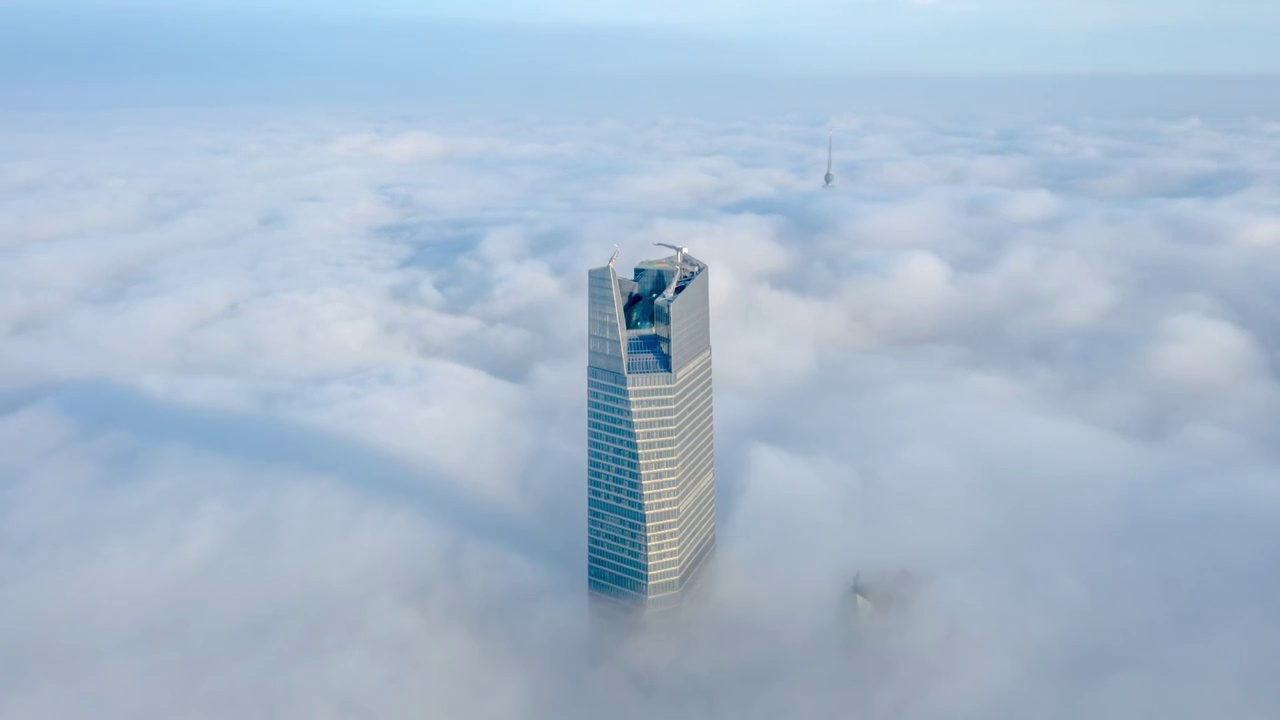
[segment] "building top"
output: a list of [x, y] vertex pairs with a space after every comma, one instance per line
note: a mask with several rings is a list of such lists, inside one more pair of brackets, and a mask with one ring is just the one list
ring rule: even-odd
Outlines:
[[871, 610], [878, 613], [903, 610], [911, 606], [914, 602], [917, 591], [917, 582], [913, 574], [903, 569], [892, 574], [888, 574], [868, 580], [861, 577], [861, 573], [856, 575], [849, 592], [860, 611], [869, 604]]
[[[606, 267], [597, 270], [599, 282], [614, 286], [605, 294], [597, 294], [595, 302], [612, 304], [613, 310], [600, 309], [601, 324], [597, 326], [599, 352], [594, 356], [599, 368], [618, 362], [617, 370], [629, 374], [673, 373], [709, 346], [708, 301], [704, 276], [707, 266], [689, 253], [687, 248], [660, 243], [654, 244], [675, 250], [675, 255], [638, 262], [631, 279], [617, 277], [613, 265], [619, 255], [616, 249]], [[609, 313], [616, 311], [616, 322], [609, 319]], [[617, 327], [617, 336], [608, 327]]]
[[[706, 269], [706, 265], [688, 253], [686, 248], [656, 243], [654, 244], [676, 249], [675, 255], [657, 259], [642, 261], [635, 266], [633, 278], [634, 287], [625, 288], [630, 292], [624, 303], [629, 307], [639, 302], [646, 301], [651, 304], [661, 297], [670, 301], [680, 294]], [[642, 314], [637, 314], [635, 327], [629, 314], [627, 319], [628, 330], [645, 328], [651, 325]]]

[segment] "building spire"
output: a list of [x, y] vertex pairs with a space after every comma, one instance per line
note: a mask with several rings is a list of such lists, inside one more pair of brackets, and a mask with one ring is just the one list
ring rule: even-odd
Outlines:
[[661, 243], [655, 242], [654, 245], [669, 248], [675, 251], [676, 263], [682, 263], [684, 259], [684, 255], [688, 250], [688, 248], [666, 243]]
[[824, 177], [824, 187], [829, 187], [833, 184], [835, 177], [833, 171], [833, 162], [832, 143], [833, 131], [829, 130], [828, 145], [828, 161], [826, 173]]

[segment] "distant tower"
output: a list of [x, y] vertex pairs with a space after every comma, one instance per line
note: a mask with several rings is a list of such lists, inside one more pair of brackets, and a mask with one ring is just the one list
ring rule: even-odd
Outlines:
[[833, 171], [832, 140], [832, 131], [829, 131], [828, 156], [828, 161], [826, 173], [824, 177], [824, 188], [830, 187], [834, 182], [835, 177]]
[[708, 267], [681, 247], [668, 245], [676, 254], [636, 265], [632, 279], [619, 278], [614, 269], [617, 251], [606, 265], [589, 271], [588, 451], [588, 580], [592, 607], [610, 610], [658, 610], [680, 608], [715, 547], [715, 498]]
[[860, 572], [856, 574], [850, 587], [842, 599], [842, 611], [847, 638], [855, 642], [861, 639], [864, 631], [869, 627], [884, 624], [909, 613], [915, 602], [918, 591], [917, 580], [909, 571], [901, 570], [893, 574], [881, 575], [870, 580], [863, 579]]

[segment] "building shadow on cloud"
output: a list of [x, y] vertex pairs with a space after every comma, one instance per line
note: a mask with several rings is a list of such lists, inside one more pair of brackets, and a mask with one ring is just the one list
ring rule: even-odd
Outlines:
[[88, 432], [122, 431], [152, 442], [178, 444], [237, 460], [283, 466], [333, 478], [391, 502], [417, 509], [464, 535], [495, 543], [554, 573], [570, 571], [555, 542], [530, 519], [518, 517], [467, 495], [438, 469], [411, 462], [379, 448], [340, 435], [271, 416], [200, 407], [158, 397], [120, 383], [101, 380], [74, 381], [36, 391], [9, 393], [16, 400], [42, 397]]

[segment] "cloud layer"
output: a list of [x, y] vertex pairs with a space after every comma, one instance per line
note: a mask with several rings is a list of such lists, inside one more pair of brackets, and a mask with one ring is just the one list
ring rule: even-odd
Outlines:
[[[1279, 660], [1277, 545], [1280, 315], [1270, 284], [1280, 269], [1280, 126], [1260, 119], [1200, 121], [929, 122], [870, 114], [836, 120], [838, 186], [819, 191], [824, 150], [821, 124], [794, 120], [727, 123], [694, 120], [473, 123], [329, 113], [167, 115], [158, 111], [51, 123], [9, 114], [0, 130], [0, 284], [0, 717], [598, 717], [602, 708], [630, 717], [769, 717], [823, 715], [857, 706], [868, 717], [1273, 717], [1280, 701], [1266, 670]], [[656, 665], [640, 651], [601, 668], [587, 665], [583, 652], [585, 271], [621, 245], [624, 266], [675, 240], [711, 264], [721, 546], [705, 621], [672, 661]], [[924, 582], [920, 611], [901, 637], [852, 655], [833, 636], [836, 598], [857, 568], [911, 566]]]

